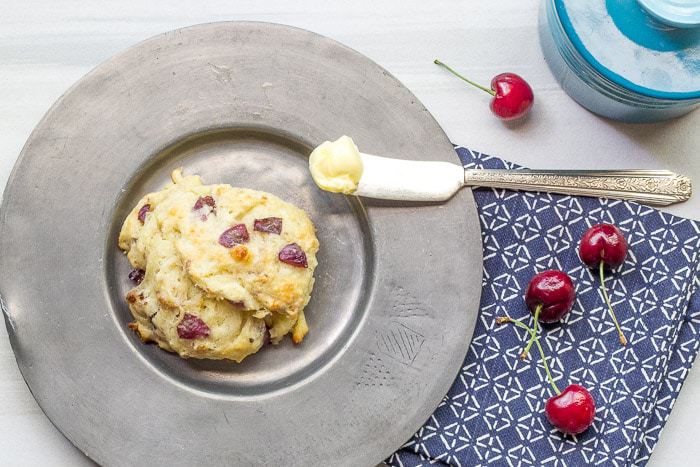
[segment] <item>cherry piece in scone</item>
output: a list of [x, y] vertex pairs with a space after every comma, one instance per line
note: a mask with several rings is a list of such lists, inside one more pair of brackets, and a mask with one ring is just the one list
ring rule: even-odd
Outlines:
[[600, 285], [609, 313], [618, 333], [620, 344], [626, 345], [627, 341], [615, 315], [605, 285], [605, 267], [612, 269], [622, 265], [627, 255], [628, 245], [623, 233], [615, 225], [603, 223], [592, 226], [584, 233], [579, 245], [579, 255], [584, 264], [591, 268], [597, 268], [600, 280]]
[[270, 329], [266, 324], [265, 331], [263, 337], [263, 346], [267, 345], [271, 343], [271, 338]]
[[545, 405], [545, 413], [551, 424], [564, 433], [573, 435], [582, 433], [592, 425], [595, 415], [595, 402], [588, 390], [581, 386], [576, 384], [571, 384], [561, 393], [548, 399]]
[[488, 93], [493, 97], [490, 103], [490, 108], [493, 114], [502, 120], [507, 121], [515, 120], [521, 118], [529, 112], [534, 102], [534, 95], [531, 87], [523, 78], [514, 73], [502, 73], [492, 78], [491, 83], [491, 89], [487, 88], [472, 81], [466, 78], [439, 60], [435, 58], [434, 63], [443, 67], [453, 74], [471, 85]]
[[255, 219], [254, 222], [254, 230], [265, 233], [276, 234], [278, 235], [281, 234], [282, 228], [282, 219], [277, 217], [267, 217], [269, 218]]
[[140, 209], [137, 216], [138, 220], [144, 225], [145, 221], [147, 213], [152, 211], [152, 208], [150, 204], [144, 204]]
[[206, 195], [208, 196], [200, 197], [198, 198], [193, 206], [192, 211], [196, 213], [202, 221], [207, 221], [209, 214], [216, 214], [216, 202], [212, 196]]
[[182, 320], [177, 324], [177, 332], [179, 337], [183, 339], [194, 339], [208, 337], [210, 333], [210, 329], [206, 323], [198, 317], [189, 313], [185, 313]]
[[128, 277], [131, 281], [137, 285], [138, 285], [142, 282], [145, 277], [145, 271], [142, 269], [133, 269], [133, 270], [129, 272]]
[[247, 243], [249, 240], [249, 234], [245, 224], [237, 224], [226, 230], [221, 234], [218, 241], [220, 245], [224, 246], [226, 248], [231, 248], [239, 244]]
[[278, 254], [278, 258], [281, 262], [297, 267], [308, 268], [307, 258], [305, 253], [299, 245], [295, 243], [291, 243], [283, 247]]

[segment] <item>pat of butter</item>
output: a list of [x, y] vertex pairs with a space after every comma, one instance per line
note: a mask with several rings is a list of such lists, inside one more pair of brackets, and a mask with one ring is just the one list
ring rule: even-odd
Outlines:
[[309, 158], [309, 167], [314, 181], [321, 189], [332, 192], [348, 194], [355, 192], [363, 172], [363, 165], [359, 150], [351, 138], [347, 136], [342, 136], [333, 142], [326, 141], [313, 150]]

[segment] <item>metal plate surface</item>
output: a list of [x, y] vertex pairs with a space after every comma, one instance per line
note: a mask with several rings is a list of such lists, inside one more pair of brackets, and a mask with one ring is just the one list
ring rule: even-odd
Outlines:
[[[0, 288], [8, 331], [22, 374], [42, 409], [67, 438], [96, 462], [108, 465], [373, 465], [402, 445], [431, 414], [458, 373], [472, 335], [480, 296], [482, 259], [479, 225], [471, 192], [465, 189], [444, 205], [402, 204], [365, 200], [322, 192], [314, 186], [307, 169], [307, 155], [317, 143], [349, 133], [365, 152], [399, 158], [458, 161], [448, 139], [425, 108], [391, 75], [362, 55], [327, 38], [295, 28], [267, 23], [229, 22], [194, 26], [154, 37], [110, 59], [85, 76], [54, 105], [30, 136], [8, 182], [0, 212]], [[125, 326], [131, 318], [123, 297], [128, 288], [128, 262], [115, 243], [122, 220], [141, 195], [164, 186], [172, 169], [181, 166], [210, 183], [226, 183], [270, 192], [305, 209], [315, 223], [321, 245], [314, 292], [306, 313], [311, 332], [299, 347], [287, 340], [246, 359], [243, 363], [185, 360], [141, 342]]]

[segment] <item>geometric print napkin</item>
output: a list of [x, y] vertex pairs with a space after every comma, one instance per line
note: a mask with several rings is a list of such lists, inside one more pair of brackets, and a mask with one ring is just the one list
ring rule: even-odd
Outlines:
[[[700, 268], [700, 224], [631, 202], [603, 199], [489, 189], [474, 190], [480, 218], [484, 253], [483, 285], [479, 316], [466, 359], [452, 387], [425, 425], [385, 462], [392, 466], [447, 465], [463, 466], [490, 465], [522, 466], [643, 465], [648, 461], [683, 382], [697, 354], [700, 342]], [[529, 281], [536, 273], [548, 269], [560, 269], [572, 276], [577, 296], [572, 310], [563, 321], [542, 327], [540, 337], [555, 381], [561, 389], [574, 382], [589, 389], [597, 405], [594, 424], [580, 436], [565, 436], [549, 424], [544, 415], [544, 402], [553, 394], [537, 352], [532, 352], [525, 362], [517, 358], [526, 340], [525, 331], [508, 324], [496, 325], [495, 318], [506, 314], [532, 322], [522, 296]], [[606, 284], [618, 319], [630, 343], [623, 348], [606, 310], [597, 275], [582, 264], [577, 254], [578, 241], [589, 226], [602, 222], [613, 223], [624, 232], [630, 248], [624, 264], [607, 276]], [[502, 160], [457, 146], [456, 150], [465, 168], [518, 168]]]

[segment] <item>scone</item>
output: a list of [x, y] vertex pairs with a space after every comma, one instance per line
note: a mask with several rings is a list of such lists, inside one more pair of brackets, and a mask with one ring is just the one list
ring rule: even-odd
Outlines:
[[224, 185], [203, 185], [199, 176], [185, 176], [179, 168], [171, 174], [172, 183], [161, 190], [144, 196], [125, 219], [119, 237], [119, 247], [124, 250], [134, 269], [129, 277], [138, 285], [127, 293], [126, 300], [135, 320], [129, 325], [144, 342], [151, 341], [186, 358], [231, 359], [239, 362], [249, 355], [256, 352], [268, 341], [276, 344], [291, 331], [294, 343], [300, 343], [308, 331], [304, 314], [312, 289], [319, 245], [312, 222], [304, 211], [268, 193]]

